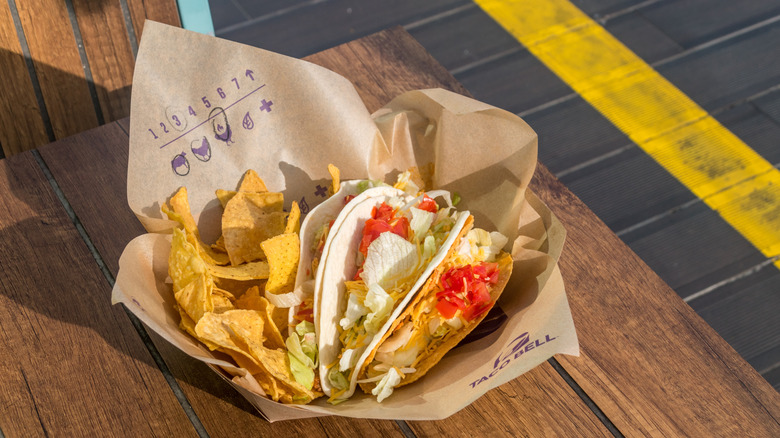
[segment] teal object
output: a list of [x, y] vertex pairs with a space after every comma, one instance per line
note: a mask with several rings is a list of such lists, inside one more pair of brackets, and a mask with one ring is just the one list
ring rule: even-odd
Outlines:
[[215, 32], [208, 2], [208, 0], [177, 0], [180, 18], [183, 28], [197, 32], [213, 36]]

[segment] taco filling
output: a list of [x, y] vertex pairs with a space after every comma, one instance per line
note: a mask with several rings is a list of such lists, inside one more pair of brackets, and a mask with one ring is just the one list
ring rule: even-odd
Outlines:
[[351, 395], [351, 384], [358, 367], [358, 361], [376, 335], [380, 333], [396, 308], [412, 290], [455, 226], [458, 215], [451, 207], [440, 208], [432, 198], [424, 194], [420, 196], [393, 196], [373, 207], [370, 217], [364, 221], [355, 264], [356, 273], [353, 279], [345, 282], [346, 296], [346, 308], [338, 322], [339, 339], [341, 346], [341, 351], [336, 361], [327, 365], [326, 376], [332, 388], [330, 402], [337, 402]]
[[379, 402], [390, 396], [396, 387], [410, 383], [423, 375], [481, 321], [494, 304], [510, 275], [512, 266], [511, 256], [500, 249], [507, 243], [507, 238], [498, 232], [489, 233], [481, 229], [470, 229], [470, 220], [462, 232], [462, 237], [452, 248], [446, 259], [433, 273], [415, 299], [393, 325], [367, 361], [368, 365], [361, 370], [358, 382], [364, 390], [376, 396]]

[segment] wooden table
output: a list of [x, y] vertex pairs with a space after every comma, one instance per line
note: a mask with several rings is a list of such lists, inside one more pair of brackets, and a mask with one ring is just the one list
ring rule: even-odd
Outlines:
[[[780, 395], [666, 285], [582, 203], [540, 163], [531, 187], [567, 227], [568, 238], [560, 263], [581, 345], [581, 357], [559, 356], [485, 395], [462, 411], [443, 421], [416, 422], [359, 420], [331, 417], [269, 424], [244, 399], [204, 365], [188, 357], [148, 331], [120, 306], [111, 306], [109, 297], [120, 254], [127, 242], [145, 231], [126, 205], [126, 175], [128, 152], [127, 118], [0, 161], [0, 368], [0, 434], [7, 437], [52, 435], [69, 436], [99, 435], [230, 436], [256, 435], [293, 436], [425, 436], [429, 435], [530, 436], [654, 435], [659, 436], [780, 436]], [[338, 72], [353, 81], [371, 112], [402, 92], [418, 88], [441, 87], [469, 94], [403, 30], [391, 29], [311, 56], [309, 60]]]

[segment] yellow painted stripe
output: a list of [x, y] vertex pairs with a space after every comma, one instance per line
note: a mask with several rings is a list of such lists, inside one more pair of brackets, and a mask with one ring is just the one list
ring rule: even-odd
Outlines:
[[[567, 0], [474, 0], [477, 4], [581, 96], [722, 217], [766, 256], [771, 258], [780, 255], [780, 172], [598, 24]], [[774, 264], [780, 268], [780, 259]]]

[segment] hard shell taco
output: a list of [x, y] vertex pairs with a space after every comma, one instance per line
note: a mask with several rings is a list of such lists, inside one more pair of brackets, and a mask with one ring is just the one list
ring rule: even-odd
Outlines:
[[[340, 216], [342, 223], [329, 240], [320, 282], [321, 287], [314, 295], [320, 297], [319, 305], [318, 342], [320, 358], [319, 370], [323, 392], [335, 403], [346, 400], [353, 394], [358, 382], [359, 371], [365, 368], [366, 361], [433, 271], [443, 260], [470, 216], [467, 212], [456, 212], [450, 207], [440, 208], [436, 202], [426, 194], [415, 196], [390, 187], [378, 187], [363, 192], [349, 211]], [[445, 191], [430, 194], [450, 196]]]
[[395, 388], [412, 383], [422, 377], [450, 350], [466, 337], [485, 317], [493, 306], [508, 282], [512, 271], [512, 256], [500, 249], [507, 243], [506, 237], [496, 232], [489, 233], [483, 230], [472, 228], [473, 217], [469, 216], [465, 225], [460, 231], [455, 243], [427, 280], [425, 284], [382, 336], [361, 366], [358, 373], [358, 382], [363, 390], [376, 396], [379, 402], [391, 395]]

